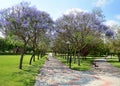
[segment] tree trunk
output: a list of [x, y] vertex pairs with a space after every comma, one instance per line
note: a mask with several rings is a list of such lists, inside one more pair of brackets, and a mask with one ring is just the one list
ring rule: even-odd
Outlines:
[[86, 56], [81, 57], [84, 59], [82, 60], [86, 60]]
[[35, 54], [34, 52], [33, 60], [35, 63]]
[[38, 54], [38, 61], [39, 59], [39, 52]]
[[65, 60], [67, 56], [67, 55], [65, 52]]
[[19, 66], [19, 69], [22, 69], [22, 65], [24, 56], [25, 50], [27, 43], [25, 43], [22, 51], [21, 54]]
[[67, 58], [67, 63], [69, 63], [69, 52]]
[[78, 52], [78, 66], [80, 66], [80, 54]]
[[42, 59], [42, 52], [40, 55]]
[[76, 50], [74, 53], [74, 65], [76, 62]]
[[55, 55], [56, 57], [57, 53], [55, 50]]
[[32, 59], [34, 58], [35, 54], [36, 53], [33, 53], [30, 59], [29, 64], [30, 66], [32, 63]]
[[65, 53], [63, 53], [63, 59], [65, 59]]
[[72, 60], [72, 55], [70, 53], [69, 64], [69, 68], [71, 68]]
[[118, 60], [120, 63], [120, 53], [118, 53]]
[[20, 59], [19, 69], [22, 69], [22, 65], [23, 61], [24, 53], [22, 53]]

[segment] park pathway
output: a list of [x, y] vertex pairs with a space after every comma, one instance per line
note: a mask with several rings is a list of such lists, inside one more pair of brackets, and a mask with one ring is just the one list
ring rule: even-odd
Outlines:
[[[36, 81], [34, 86], [120, 86], [120, 77], [118, 71], [117, 72], [116, 70], [117, 74], [115, 74], [115, 76], [111, 74], [107, 74], [101, 73], [99, 75], [99, 70], [98, 72], [96, 68], [92, 69], [94, 70], [88, 71], [78, 71], [72, 70], [67, 67], [63, 64], [54, 58], [53, 58], [51, 53], [48, 55], [49, 61], [46, 61], [44, 65], [40, 70], [40, 74], [38, 74], [37, 78], [36, 76]], [[99, 69], [100, 71], [100, 68]]]
[[97, 73], [107, 75], [111, 75], [116, 76], [120, 75], [120, 69], [117, 68], [112, 66], [110, 63], [106, 62], [106, 59], [96, 59], [95, 62], [96, 63], [98, 67], [93, 67], [93, 69], [92, 70]]

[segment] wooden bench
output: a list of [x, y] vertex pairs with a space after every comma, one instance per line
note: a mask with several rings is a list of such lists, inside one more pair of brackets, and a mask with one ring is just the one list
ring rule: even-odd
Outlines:
[[93, 62], [92, 60], [92, 65], [94, 65], [94, 67], [99, 67], [94, 60]]
[[46, 60], [49, 61], [49, 59], [50, 58], [46, 57]]

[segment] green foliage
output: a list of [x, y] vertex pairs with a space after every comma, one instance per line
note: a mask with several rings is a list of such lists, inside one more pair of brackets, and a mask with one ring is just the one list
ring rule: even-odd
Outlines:
[[103, 40], [99, 39], [97, 40], [100, 42], [96, 45], [93, 46], [95, 47], [92, 47], [90, 55], [97, 56], [101, 56], [106, 55], [110, 52], [109, 47], [109, 45], [108, 44], [104, 44]]
[[0, 51], [3, 52], [5, 51], [5, 48], [6, 44], [4, 39], [2, 38], [0, 38]]
[[9, 33], [5, 38], [0, 38], [0, 44], [1, 42], [0, 47], [0, 52], [5, 53], [11, 53], [12, 49], [16, 48], [17, 47], [22, 47], [24, 45], [18, 40], [17, 39], [13, 34]]
[[107, 38], [107, 44], [109, 48], [110, 52], [111, 53], [115, 53], [116, 54], [120, 53], [120, 26], [114, 26], [114, 25], [110, 28], [117, 31], [116, 32], [114, 38]]
[[23, 70], [18, 69], [18, 67], [19, 59], [20, 55], [1, 55], [0, 58], [0, 86], [33, 86], [35, 81], [35, 77], [38, 73], [40, 68], [41, 68], [44, 63], [46, 59], [46, 57], [42, 58], [34, 63], [32, 64], [34, 65], [28, 65], [30, 57], [30, 55], [25, 55], [25, 57], [23, 63]]

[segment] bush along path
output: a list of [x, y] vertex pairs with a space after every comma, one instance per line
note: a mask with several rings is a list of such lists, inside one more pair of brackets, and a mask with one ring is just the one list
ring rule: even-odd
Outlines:
[[48, 59], [42, 68], [41, 67], [40, 73], [36, 78], [36, 82], [34, 86], [120, 86], [120, 76], [119, 78], [116, 74], [116, 76], [110, 75], [105, 75], [101, 73], [99, 74], [100, 73], [95, 71], [97, 70], [92, 69], [94, 70], [88, 71], [78, 71], [72, 70], [67, 67], [63, 64], [54, 58], [53, 59], [51, 52], [48, 56]]

